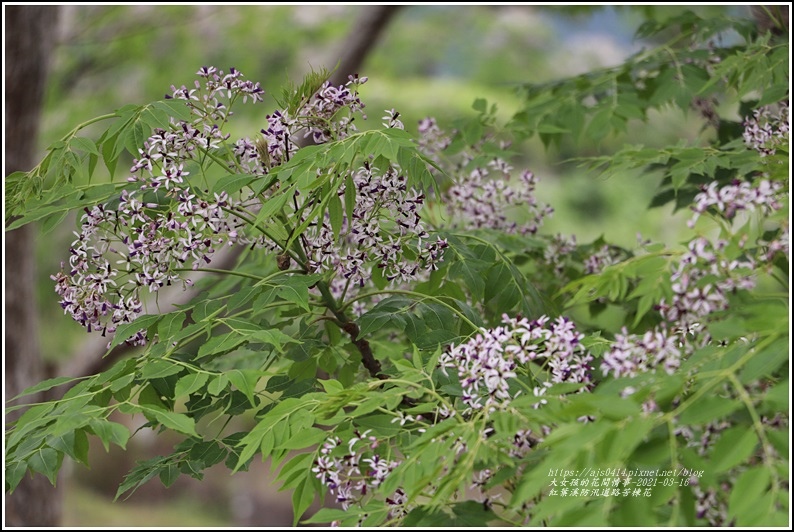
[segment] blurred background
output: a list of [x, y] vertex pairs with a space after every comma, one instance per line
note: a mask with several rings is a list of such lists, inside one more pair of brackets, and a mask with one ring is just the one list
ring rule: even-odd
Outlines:
[[[646, 10], [663, 19], [685, 8], [654, 6], [639, 8], [592, 7], [484, 6], [212, 6], [47, 6], [58, 11], [49, 61], [35, 162], [43, 156], [45, 148], [77, 124], [130, 103], [138, 105], [162, 98], [172, 85], [191, 85], [200, 66], [235, 67], [266, 90], [265, 105], [239, 107], [231, 137], [254, 136], [276, 104], [270, 95], [279, 94], [286, 81], [298, 81], [313, 68], [332, 68], [354, 48], [359, 54], [357, 72], [370, 78], [362, 93], [372, 127], [379, 127], [383, 109], [400, 110], [406, 129], [414, 131], [418, 120], [434, 115], [442, 128], [450, 129], [456, 117], [475, 116], [471, 106], [476, 97], [498, 105], [498, 117], [502, 126], [521, 106], [515, 84], [543, 82], [605, 66], [613, 66], [651, 43], [634, 41], [633, 35]], [[210, 471], [203, 482], [183, 477], [167, 490], [155, 478], [127, 499], [112, 502], [116, 489], [135, 462], [169, 452], [178, 440], [141, 430], [132, 439], [126, 452], [91, 442], [91, 470], [66, 464], [59, 483], [63, 526], [289, 526], [292, 522], [290, 494], [276, 491], [266, 464], [255, 462], [250, 471], [232, 476], [222, 465]], [[639, 231], [646, 238], [675, 243], [687, 213], [673, 213], [671, 204], [648, 215], [645, 209], [658, 186], [658, 176], [614, 175], [600, 179], [565, 161], [571, 157], [610, 153], [627, 143], [657, 146], [700, 135], [700, 120], [675, 110], [652, 114], [650, 122], [632, 124], [627, 135], [547, 149], [533, 139], [517, 147], [522, 156], [513, 166], [530, 168], [539, 178], [538, 199], [551, 204], [557, 213], [543, 227], [544, 234], [575, 234], [581, 244], [603, 236], [609, 243], [635, 248]], [[52, 376], [86, 369], [73, 361], [84, 351], [84, 330], [61, 313], [50, 277], [66, 258], [76, 220], [71, 217], [45, 234], [34, 229], [38, 344]], [[749, 17], [749, 8], [739, 7], [697, 7], [701, 15], [729, 10]]]

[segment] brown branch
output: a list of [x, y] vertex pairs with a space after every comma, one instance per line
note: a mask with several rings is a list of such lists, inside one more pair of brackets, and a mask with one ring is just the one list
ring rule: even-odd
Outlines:
[[359, 337], [360, 330], [355, 322], [347, 321], [342, 328], [351, 338], [352, 343], [356, 346], [362, 356], [362, 363], [369, 372], [372, 377], [382, 380], [388, 379], [388, 376], [382, 373], [382, 368], [379, 362], [375, 357], [367, 340]]

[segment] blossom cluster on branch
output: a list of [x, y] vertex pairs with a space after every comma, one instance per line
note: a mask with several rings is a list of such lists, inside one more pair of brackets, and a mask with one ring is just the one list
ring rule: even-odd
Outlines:
[[[210, 198], [202, 197], [188, 181], [189, 171], [185, 168], [229, 138], [222, 133], [222, 126], [231, 114], [230, 107], [237, 98], [254, 103], [261, 101], [263, 92], [259, 85], [243, 79], [243, 75], [233, 68], [227, 75], [213, 67], [203, 67], [197, 74], [206, 79], [203, 85], [196, 80], [194, 89], [172, 87], [172, 98], [185, 100], [195, 118], [192, 122], [172, 119], [168, 129], [157, 128], [144, 143], [130, 170], [129, 182], [138, 188], [122, 191], [117, 201], [87, 209], [81, 219], [81, 227], [70, 249], [69, 264], [53, 277], [63, 310], [89, 331], [98, 330], [104, 335], [114, 333], [120, 324], [133, 321], [143, 310], [141, 290], [153, 292], [176, 283], [191, 283], [183, 279], [181, 271], [199, 268], [210, 263], [219, 246], [234, 243], [242, 238], [242, 221], [232, 214], [235, 201], [223, 191]], [[140, 345], [145, 342], [145, 335], [140, 331], [127, 342]]]
[[[510, 386], [518, 376], [519, 367], [533, 362], [549, 371], [551, 383], [581, 383], [584, 390], [592, 380], [592, 366], [593, 356], [584, 349], [580, 342], [585, 336], [578, 332], [571, 320], [561, 317], [553, 321], [545, 315], [533, 321], [522, 317], [512, 318], [505, 315], [501, 326], [491, 329], [482, 329], [465, 343], [451, 346], [438, 360], [443, 371], [454, 370], [463, 390], [462, 402], [468, 409], [493, 411], [507, 407], [516, 393]], [[535, 387], [535, 395], [542, 395], [544, 383], [539, 381]]]
[[385, 280], [397, 284], [415, 280], [424, 272], [437, 269], [447, 244], [446, 240], [439, 238], [432, 239], [426, 230], [419, 213], [426, 199], [423, 193], [407, 185], [407, 178], [397, 167], [392, 166], [383, 171], [366, 161], [337, 192], [344, 199], [346, 186], [355, 186], [355, 203], [350, 219], [344, 214], [340, 234], [335, 236], [328, 216], [320, 222], [311, 223], [305, 234], [311, 271], [335, 271], [340, 276], [334, 286], [338, 288], [361, 287], [369, 280], [373, 266], [382, 269]]
[[743, 124], [744, 128], [743, 137], [745, 145], [756, 150], [763, 157], [774, 155], [778, 145], [788, 142], [790, 126], [789, 121], [789, 100], [784, 100], [773, 106], [769, 105], [760, 107], [754, 110], [751, 117], [746, 117]]
[[[372, 431], [368, 430], [361, 433], [356, 431], [343, 447], [343, 441], [337, 436], [330, 437], [321, 447], [311, 470], [324, 486], [328, 487], [338, 503], [345, 511], [355, 504], [361, 503], [364, 498], [380, 486], [393, 470], [400, 465], [400, 461], [390, 459], [377, 452], [382, 443], [376, 438], [368, 434]], [[407, 514], [407, 499], [403, 490], [399, 489], [385, 499], [395, 517]]]

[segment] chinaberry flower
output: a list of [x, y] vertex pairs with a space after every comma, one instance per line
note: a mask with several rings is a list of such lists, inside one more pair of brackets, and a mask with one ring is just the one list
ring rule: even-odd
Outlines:
[[[139, 158], [134, 160], [129, 181], [134, 188], [123, 190], [114, 208], [110, 204], [87, 209], [70, 250], [69, 266], [53, 277], [63, 309], [90, 332], [114, 333], [120, 324], [134, 321], [142, 312], [142, 292], [155, 292], [164, 287], [179, 283], [189, 285], [190, 279], [183, 279], [181, 271], [187, 266], [196, 269], [210, 263], [216, 250], [222, 243], [241, 240], [240, 221], [228, 213], [234, 202], [224, 191], [211, 198], [196, 197], [196, 189], [190, 186], [187, 165], [207, 150], [216, 149], [226, 138], [216, 122], [227, 118], [230, 102], [242, 93], [244, 100], [261, 101], [261, 87], [245, 80], [235, 68], [225, 75], [213, 67], [203, 67], [198, 74], [206, 80], [203, 86], [197, 81], [194, 89], [172, 87], [172, 97], [183, 100], [197, 118], [190, 122], [171, 119], [168, 128], [156, 128], [139, 150]], [[145, 342], [145, 335], [140, 331], [127, 342], [139, 344]]]
[[347, 109], [350, 114], [362, 111], [365, 106], [359, 97], [358, 88], [367, 81], [366, 77], [351, 76], [345, 85], [335, 86], [326, 81], [317, 92], [299, 112], [296, 121], [298, 128], [306, 128], [304, 136], [313, 138], [315, 143], [323, 143], [332, 140], [345, 138], [356, 130], [352, 116], [341, 117], [337, 116], [341, 110]]
[[687, 252], [683, 254], [676, 266], [671, 277], [673, 296], [669, 299], [662, 299], [658, 306], [664, 320], [673, 328], [689, 329], [693, 324], [701, 322], [708, 315], [728, 308], [727, 295], [736, 289], [750, 289], [756, 285], [752, 272], [755, 265], [753, 259], [733, 260], [726, 259], [722, 251], [728, 243], [720, 240], [715, 245], [703, 237], [697, 237], [689, 243]]
[[[511, 233], [532, 234], [536, 233], [544, 218], [553, 212], [549, 207], [538, 203], [534, 193], [537, 181], [533, 173], [529, 171], [520, 172], [516, 183], [509, 182], [509, 173], [512, 168], [499, 158], [491, 160], [489, 166], [500, 174], [498, 178], [489, 179], [489, 170], [484, 167], [477, 167], [470, 171], [467, 177], [462, 178], [459, 183], [449, 188], [446, 195], [450, 210], [459, 224], [467, 228], [489, 228]], [[519, 210], [524, 215], [528, 214], [528, 221], [520, 224], [507, 217], [510, 210]]]
[[642, 335], [629, 334], [624, 327], [621, 334], [617, 334], [609, 352], [605, 353], [600, 367], [605, 376], [611, 373], [615, 377], [633, 376], [660, 368], [667, 373], [672, 374], [680, 365], [682, 353], [678, 346], [679, 342], [678, 337], [669, 333], [664, 329], [656, 329], [649, 331]]
[[606, 267], [616, 263], [619, 259], [619, 254], [615, 249], [605, 244], [599, 248], [596, 252], [591, 255], [584, 261], [585, 271], [586, 274], [596, 274], [602, 271]]
[[789, 120], [789, 100], [784, 100], [775, 105], [763, 106], [753, 111], [752, 117], [745, 117], [743, 137], [746, 145], [758, 151], [762, 157], [775, 155], [777, 146], [788, 142], [789, 131], [790, 127]]
[[445, 373], [449, 368], [455, 370], [463, 391], [462, 398], [464, 405], [473, 410], [485, 409], [489, 412], [507, 407], [514, 396], [510, 388], [511, 381], [517, 377], [518, 368], [532, 361], [545, 365], [549, 371], [551, 382], [558, 383], [566, 382], [581, 383], [584, 390], [590, 382], [593, 358], [581, 345], [582, 334], [577, 332], [572, 322], [562, 317], [552, 322], [544, 316], [536, 320], [524, 318], [509, 318], [506, 314], [503, 318], [503, 325], [492, 329], [482, 329], [466, 343], [452, 346], [439, 358], [439, 364]]
[[382, 117], [384, 127], [394, 129], [404, 129], [404, 124], [399, 119], [400, 113], [396, 111], [393, 108], [385, 111], [386, 115]]
[[754, 187], [747, 181], [734, 180], [731, 184], [720, 187], [719, 183], [715, 181], [701, 188], [701, 192], [695, 197], [695, 204], [691, 207], [694, 212], [693, 216], [687, 224], [692, 228], [700, 215], [711, 209], [728, 219], [732, 219], [738, 211], [751, 210], [757, 210], [766, 215], [781, 208], [780, 196], [782, 192], [783, 184], [763, 179]]
[[439, 127], [435, 119], [431, 117], [427, 117], [419, 122], [418, 127], [419, 138], [418, 141], [419, 149], [436, 163], [440, 163], [440, 158], [439, 154], [448, 148], [452, 141], [451, 137], [445, 134]]
[[432, 239], [426, 230], [420, 214], [425, 198], [420, 192], [408, 186], [406, 176], [395, 166], [382, 171], [367, 162], [350, 176], [338, 191], [339, 197], [344, 197], [347, 186], [355, 186], [355, 202], [349, 218], [346, 212], [343, 216], [339, 234], [335, 235], [329, 217], [311, 222], [304, 235], [310, 267], [319, 272], [332, 271], [338, 274], [331, 286], [340, 296], [347, 289], [361, 288], [371, 278], [374, 267], [379, 269], [383, 278], [394, 285], [416, 280], [437, 268], [448, 245], [445, 239]]
[[[362, 433], [356, 431], [346, 444], [339, 437], [332, 437], [322, 444], [311, 470], [323, 485], [327, 486], [345, 510], [351, 506], [360, 503], [379, 486], [401, 462], [382, 457], [377, 451], [380, 443], [375, 437], [368, 436], [369, 430]], [[400, 506], [405, 503], [403, 491], [399, 489], [390, 498], [390, 506]]]

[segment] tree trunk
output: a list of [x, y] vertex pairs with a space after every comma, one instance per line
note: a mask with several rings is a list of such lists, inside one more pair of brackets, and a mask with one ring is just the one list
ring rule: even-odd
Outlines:
[[[58, 12], [58, 6], [27, 6], [8, 6], [5, 11], [5, 64], [6, 94], [4, 114], [6, 119], [5, 174], [28, 170], [35, 164], [37, 139], [49, 57], [54, 42]], [[31, 225], [6, 233], [5, 256], [5, 372], [6, 400], [46, 378], [44, 365], [39, 352], [35, 297], [35, 230]], [[12, 495], [5, 497], [6, 526], [58, 526], [61, 515], [61, 495], [42, 474], [24, 478]], [[35, 396], [26, 400], [31, 402], [43, 399]]]
[[389, 24], [402, 6], [398, 5], [384, 5], [380, 6], [370, 6], [362, 9], [356, 21], [349, 32], [339, 55], [339, 66], [329, 79], [332, 85], [342, 85], [348, 81], [348, 76], [357, 73]]

